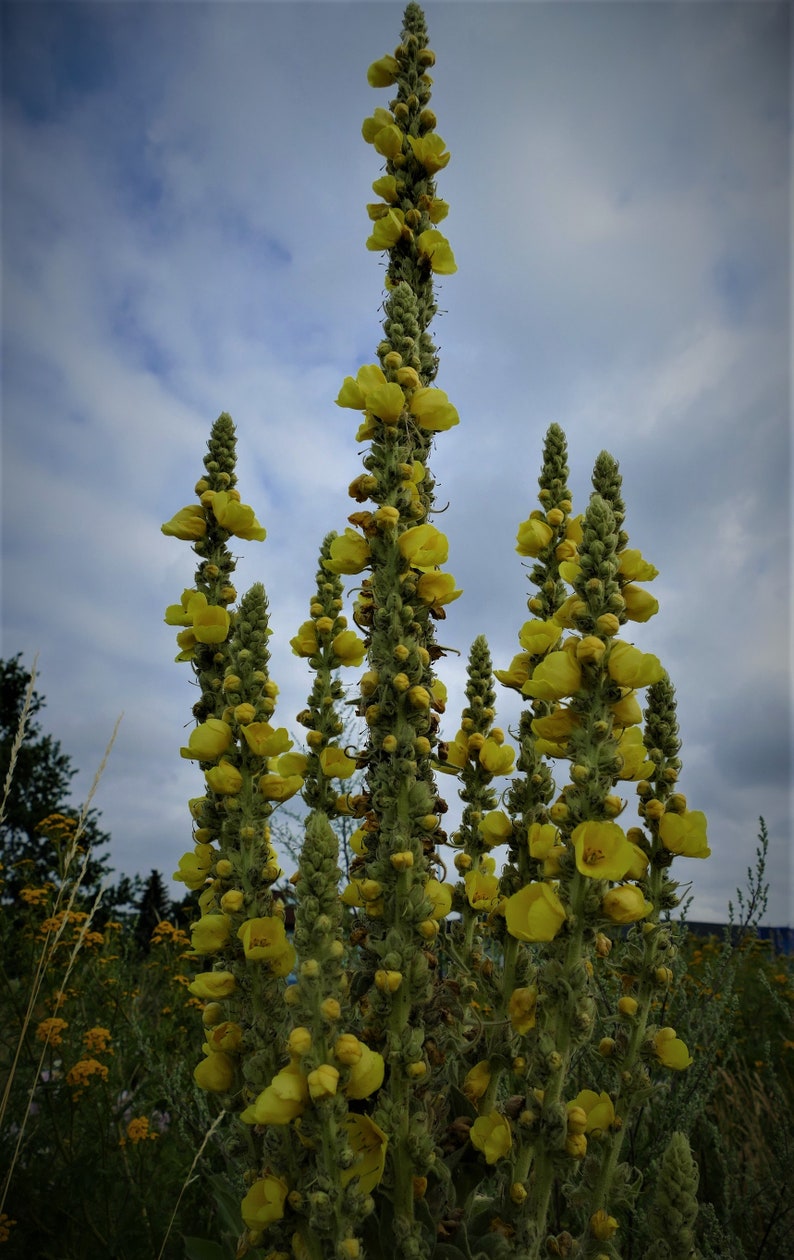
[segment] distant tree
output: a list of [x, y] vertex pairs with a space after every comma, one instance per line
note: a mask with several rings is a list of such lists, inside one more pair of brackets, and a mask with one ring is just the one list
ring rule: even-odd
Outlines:
[[[67, 803], [71, 781], [77, 771], [57, 740], [43, 732], [35, 719], [45, 705], [45, 699], [34, 689], [31, 696], [23, 742], [17, 753], [0, 828], [0, 858], [4, 883], [0, 898], [7, 903], [15, 901], [22, 887], [60, 879], [63, 848], [69, 837], [69, 824], [77, 821], [80, 811]], [[21, 653], [0, 662], [0, 798], [4, 791], [11, 760], [12, 749], [18, 733], [26, 696], [33, 675], [20, 664]], [[85, 897], [92, 898], [108, 873], [107, 858], [96, 856], [97, 850], [108, 843], [110, 836], [98, 828], [98, 813], [90, 809], [79, 844], [84, 852], [89, 847], [91, 853], [81, 887]]]
[[164, 887], [160, 872], [154, 868], [145, 883], [137, 909], [138, 913], [134, 929], [134, 938], [141, 953], [149, 953], [152, 932], [160, 921], [173, 921], [174, 916], [171, 901]]

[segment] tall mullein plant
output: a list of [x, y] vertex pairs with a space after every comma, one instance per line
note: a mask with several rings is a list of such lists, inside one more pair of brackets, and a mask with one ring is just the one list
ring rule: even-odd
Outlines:
[[367, 247], [387, 253], [387, 293], [379, 361], [346, 380], [337, 402], [365, 413], [357, 438], [370, 441], [363, 474], [350, 487], [353, 497], [374, 507], [352, 514], [352, 528], [332, 543], [326, 568], [335, 573], [370, 572], [363, 581], [356, 619], [367, 635], [368, 665], [360, 703], [369, 730], [366, 749], [366, 861], [359, 881], [362, 927], [356, 938], [363, 954], [368, 1016], [364, 1036], [381, 1050], [390, 1070], [371, 1117], [389, 1138], [387, 1174], [383, 1184], [393, 1218], [394, 1242], [402, 1256], [421, 1257], [428, 1247], [415, 1214], [415, 1192], [436, 1157], [423, 1095], [430, 1069], [424, 1053], [424, 1009], [429, 1001], [432, 948], [442, 918], [451, 908], [451, 888], [434, 877], [438, 857], [434, 843], [444, 808], [434, 783], [431, 761], [441, 697], [431, 666], [438, 655], [431, 622], [458, 593], [452, 576], [441, 571], [449, 550], [445, 535], [427, 520], [433, 505], [433, 482], [427, 460], [434, 435], [458, 423], [457, 413], [444, 392], [431, 386], [437, 371], [437, 354], [426, 328], [435, 312], [433, 273], [449, 274], [456, 268], [448, 243], [436, 227], [447, 207], [435, 195], [434, 175], [450, 160], [428, 105], [433, 61], [421, 8], [408, 4], [399, 48], [369, 68], [370, 84], [396, 87], [389, 109], [379, 109], [363, 124], [364, 137], [386, 161], [385, 173], [372, 185], [382, 201], [368, 208], [374, 225]]

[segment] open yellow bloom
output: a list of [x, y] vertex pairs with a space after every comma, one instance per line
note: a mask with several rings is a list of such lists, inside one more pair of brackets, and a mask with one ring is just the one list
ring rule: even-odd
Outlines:
[[566, 916], [565, 909], [556, 893], [549, 884], [541, 882], [529, 883], [517, 893], [508, 898], [505, 904], [505, 915], [508, 932], [517, 939], [528, 942], [548, 941], [554, 938], [564, 923]]
[[386, 1135], [368, 1116], [349, 1114], [344, 1123], [349, 1143], [355, 1154], [356, 1158], [351, 1166], [340, 1171], [339, 1175], [341, 1187], [345, 1188], [352, 1179], [357, 1178], [359, 1194], [370, 1195], [382, 1178], [385, 1167], [385, 1158], [388, 1140]]
[[653, 908], [652, 904], [646, 900], [640, 888], [633, 884], [624, 884], [608, 891], [602, 900], [602, 913], [613, 922], [624, 924], [637, 922], [649, 915]]
[[235, 1073], [235, 1067], [234, 1060], [224, 1053], [216, 1052], [208, 1055], [194, 1069], [194, 1079], [201, 1089], [209, 1092], [224, 1093], [229, 1091], [234, 1083]]
[[312, 657], [318, 650], [318, 644], [315, 623], [312, 619], [301, 624], [295, 637], [289, 641], [294, 655], [301, 657]]
[[370, 550], [366, 539], [351, 528], [346, 528], [345, 533], [333, 539], [330, 545], [330, 556], [322, 561], [324, 567], [330, 572], [338, 575], [343, 574], [356, 574], [362, 571], [370, 561]]
[[243, 780], [241, 772], [230, 762], [223, 757], [218, 765], [204, 772], [207, 784], [217, 795], [235, 795], [241, 791]]
[[451, 155], [446, 149], [446, 145], [441, 136], [434, 132], [430, 132], [421, 137], [408, 137], [414, 156], [429, 174], [433, 174], [444, 168], [449, 162]]
[[562, 633], [562, 627], [553, 621], [531, 620], [524, 623], [519, 634], [519, 643], [525, 651], [533, 655], [540, 655], [545, 653], [559, 641]]
[[530, 679], [524, 683], [521, 689], [524, 695], [543, 700], [557, 700], [574, 694], [581, 687], [582, 679], [581, 667], [575, 657], [569, 651], [561, 650], [550, 653], [537, 664]]
[[536, 822], [529, 825], [527, 838], [530, 856], [537, 860], [545, 860], [551, 849], [558, 843], [559, 835], [556, 827], [551, 823], [541, 824]]
[[623, 831], [615, 822], [590, 821], [579, 824], [572, 833], [571, 838], [574, 844], [577, 868], [581, 874], [588, 877], [616, 881], [622, 879], [631, 864], [633, 855], [631, 847]]
[[226, 914], [207, 914], [191, 927], [192, 948], [195, 953], [202, 954], [209, 954], [216, 953], [226, 945], [230, 938], [230, 922]]
[[382, 1086], [385, 1070], [385, 1063], [383, 1057], [364, 1043], [360, 1042], [361, 1054], [357, 1060], [350, 1065], [350, 1071], [347, 1083], [344, 1088], [345, 1095], [352, 1099], [363, 1099], [368, 1097]]
[[683, 856], [698, 858], [706, 858], [710, 856], [711, 851], [707, 843], [707, 822], [705, 814], [701, 811], [686, 811], [682, 814], [665, 813], [659, 821], [659, 835], [663, 845], [670, 852]]
[[422, 428], [432, 432], [445, 431], [459, 423], [459, 416], [455, 407], [451, 404], [445, 391], [434, 387], [422, 387], [414, 391], [409, 402], [409, 410]]
[[676, 1036], [675, 1030], [671, 1027], [662, 1027], [656, 1034], [653, 1040], [654, 1049], [659, 1059], [663, 1065], [674, 1070], [684, 1070], [692, 1064], [693, 1060], [685, 1043]]
[[449, 546], [447, 537], [435, 527], [429, 524], [424, 524], [408, 528], [398, 539], [398, 547], [402, 555], [412, 567], [422, 570], [432, 569], [447, 561]]
[[484, 1154], [487, 1164], [494, 1164], [508, 1153], [512, 1146], [512, 1134], [509, 1122], [504, 1115], [494, 1111], [485, 1116], [479, 1117], [472, 1126], [470, 1132], [470, 1139], [473, 1145]]
[[198, 974], [187, 988], [193, 995], [201, 999], [216, 1001], [231, 994], [237, 988], [236, 979], [230, 971], [212, 971]]
[[209, 718], [190, 732], [188, 747], [180, 749], [180, 755], [187, 759], [196, 759], [200, 761], [211, 761], [215, 760], [227, 751], [232, 741], [232, 730], [229, 724], [217, 718]]
[[621, 593], [626, 605], [626, 614], [629, 619], [638, 622], [646, 622], [659, 611], [659, 605], [658, 600], [643, 588], [632, 584], [627, 584], [622, 588]]
[[567, 1107], [577, 1106], [583, 1109], [587, 1118], [585, 1132], [593, 1136], [597, 1136], [614, 1125], [615, 1121], [615, 1110], [611, 1097], [605, 1092], [598, 1093], [584, 1088]]
[[618, 571], [621, 577], [628, 582], [643, 581], [648, 581], [658, 576], [658, 569], [644, 559], [640, 551], [636, 549], [626, 549], [618, 554]]
[[240, 1117], [244, 1123], [285, 1125], [289, 1123], [304, 1111], [309, 1100], [309, 1087], [306, 1077], [302, 1074], [298, 1061], [294, 1059], [290, 1064], [277, 1073], [269, 1086], [259, 1094], [254, 1103], [243, 1112]]
[[224, 608], [217, 605], [201, 604], [193, 600], [190, 605], [192, 614], [192, 628], [194, 636], [197, 642], [208, 644], [216, 644], [224, 642], [227, 638], [231, 622], [230, 614]]
[[451, 275], [457, 271], [457, 267], [453, 252], [447, 238], [438, 230], [434, 228], [425, 230], [415, 239], [419, 252], [428, 259], [432, 272], [443, 275]]
[[520, 689], [530, 676], [531, 654], [527, 651], [514, 656], [507, 670], [494, 670], [494, 676], [502, 685], [516, 689]]
[[508, 1012], [514, 1031], [523, 1036], [535, 1026], [536, 1020], [537, 990], [534, 986], [514, 989], [508, 1004]]
[[251, 961], [270, 960], [281, 954], [288, 945], [283, 918], [276, 916], [247, 919], [239, 928], [237, 934], [242, 943], [246, 958]]
[[490, 1065], [488, 1060], [482, 1060], [469, 1070], [463, 1081], [462, 1091], [470, 1102], [475, 1103], [484, 1096], [490, 1083], [491, 1077]]
[[508, 775], [512, 773], [514, 766], [515, 753], [513, 748], [499, 743], [494, 739], [488, 738], [484, 742], [478, 753], [478, 759], [481, 766], [492, 775], [499, 776]]
[[641, 731], [637, 726], [627, 728], [623, 731], [618, 741], [617, 752], [622, 762], [618, 775], [619, 780], [637, 780], [648, 777], [653, 771], [654, 765], [648, 758]]
[[432, 570], [422, 574], [417, 583], [417, 595], [422, 602], [437, 612], [441, 606], [452, 602], [462, 595], [462, 589], [457, 588], [454, 576], [437, 570]]
[[556, 743], [563, 744], [567, 741], [571, 734], [581, 723], [581, 718], [569, 709], [562, 707], [547, 716], [533, 719], [531, 725], [533, 733], [539, 738]]
[[607, 666], [608, 674], [619, 686], [631, 689], [647, 686], [661, 680], [664, 675], [664, 670], [659, 660], [655, 655], [643, 652], [632, 645], [620, 640], [613, 640], [611, 646]]
[[172, 536], [185, 541], [197, 541], [205, 536], [207, 528], [205, 513], [201, 505], [195, 504], [186, 507], [177, 512], [171, 520], [161, 526], [161, 532], [167, 536]]
[[241, 1204], [241, 1216], [247, 1228], [254, 1231], [262, 1230], [275, 1221], [281, 1219], [284, 1214], [284, 1206], [288, 1191], [287, 1183], [271, 1174], [270, 1174], [253, 1183]]
[[437, 920], [445, 917], [451, 911], [453, 889], [451, 885], [432, 879], [428, 879], [423, 892], [431, 904], [430, 917]]
[[495, 874], [485, 872], [481, 866], [476, 870], [467, 872], [464, 877], [464, 884], [468, 901], [472, 908], [479, 911], [492, 912], [496, 907], [499, 900], [499, 882]]
[[521, 556], [537, 557], [549, 544], [553, 535], [553, 529], [543, 521], [534, 517], [530, 518], [519, 526], [516, 550]]
[[209, 845], [197, 845], [194, 852], [184, 854], [179, 861], [178, 870], [174, 872], [172, 878], [179, 882], [184, 882], [191, 891], [196, 891], [203, 886], [212, 865], [212, 853]]
[[258, 788], [261, 794], [265, 799], [280, 802], [286, 801], [300, 791], [303, 785], [303, 778], [299, 775], [284, 776], [274, 773], [268, 773], [261, 776], [258, 784]]
[[373, 364], [361, 366], [355, 378], [349, 376], [345, 377], [342, 387], [336, 401], [336, 405], [356, 410], [365, 410], [367, 406], [367, 395], [374, 389], [387, 383], [386, 377], [379, 365]]
[[249, 748], [255, 755], [265, 758], [278, 756], [288, 751], [292, 746], [293, 742], [285, 728], [273, 728], [268, 722], [252, 722], [242, 727], [242, 733]]
[[399, 64], [393, 56], [387, 54], [370, 65], [367, 72], [367, 79], [370, 86], [377, 88], [389, 86], [395, 82], [399, 69]]
[[362, 663], [366, 653], [366, 644], [353, 630], [343, 630], [334, 637], [331, 645], [335, 656], [341, 665], [359, 667]]
[[250, 541], [263, 541], [266, 536], [266, 530], [256, 519], [253, 508], [240, 502], [231, 492], [222, 491], [212, 494], [211, 499], [212, 510], [218, 524], [237, 537]]
[[337, 778], [342, 779], [350, 777], [356, 771], [356, 761], [346, 755], [342, 749], [335, 746], [330, 745], [320, 750], [319, 759], [321, 771], [328, 778]]
[[506, 842], [512, 833], [512, 823], [509, 817], [502, 810], [491, 810], [479, 821], [478, 830], [484, 842], [489, 848]]
[[[395, 424], [405, 408], [405, 397], [399, 384], [391, 382], [379, 386], [367, 392], [366, 399], [367, 410], [384, 422]], [[379, 235], [378, 230], [385, 221], [381, 220], [376, 226], [371, 241]], [[399, 213], [391, 210], [388, 215], [395, 217]], [[381, 244], [378, 248], [384, 248]]]

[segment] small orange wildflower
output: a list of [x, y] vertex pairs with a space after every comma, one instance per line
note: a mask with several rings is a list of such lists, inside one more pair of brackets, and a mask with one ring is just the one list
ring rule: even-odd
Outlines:
[[63, 1040], [61, 1035], [68, 1026], [68, 1021], [57, 1017], [49, 1017], [38, 1024], [36, 1031], [36, 1038], [41, 1041], [49, 1044], [53, 1046], [57, 1046], [61, 1045]]

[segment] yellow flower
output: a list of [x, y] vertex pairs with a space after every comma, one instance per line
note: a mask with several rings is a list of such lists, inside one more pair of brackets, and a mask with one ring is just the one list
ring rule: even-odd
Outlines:
[[237, 934], [238, 938], [242, 943], [246, 958], [251, 961], [271, 960], [282, 954], [288, 945], [284, 923], [280, 917], [271, 916], [248, 919], [239, 927]]
[[628, 727], [642, 723], [642, 712], [634, 691], [629, 691], [617, 702], [609, 706], [617, 726]]
[[550, 526], [541, 520], [531, 517], [519, 526], [516, 550], [521, 556], [537, 557], [549, 544], [553, 535], [553, 531]]
[[533, 719], [531, 723], [532, 731], [538, 738], [561, 744], [565, 743], [576, 728], [581, 725], [581, 718], [565, 707], [560, 707], [547, 716]]
[[522, 987], [514, 990], [508, 1004], [508, 1012], [514, 1031], [523, 1036], [535, 1026], [536, 1020], [537, 988], [533, 987]]
[[659, 611], [659, 601], [643, 588], [632, 584], [627, 584], [622, 588], [621, 593], [626, 605], [626, 614], [629, 619], [638, 622], [646, 622]]
[[474, 910], [491, 912], [495, 909], [499, 899], [499, 882], [496, 876], [486, 872], [481, 867], [476, 870], [467, 872], [464, 877], [464, 883], [469, 903]]
[[555, 700], [570, 696], [579, 690], [582, 680], [581, 668], [573, 655], [569, 651], [561, 650], [549, 654], [537, 664], [530, 679], [524, 683], [521, 690], [524, 695], [543, 700]]
[[363, 1099], [368, 1097], [382, 1086], [385, 1070], [385, 1063], [383, 1058], [378, 1052], [371, 1050], [365, 1043], [359, 1043], [361, 1047], [361, 1055], [355, 1062], [350, 1065], [350, 1073], [344, 1089], [346, 1096], [352, 1099]]
[[494, 677], [504, 686], [520, 689], [530, 676], [531, 655], [528, 651], [514, 655], [508, 670], [494, 670]]
[[430, 524], [423, 524], [408, 529], [398, 538], [398, 547], [402, 555], [412, 567], [422, 570], [427, 570], [445, 562], [448, 557], [448, 540], [443, 533]]
[[449, 162], [451, 155], [446, 149], [446, 144], [436, 132], [431, 132], [421, 137], [408, 136], [408, 140], [415, 158], [425, 169], [429, 174], [433, 174], [444, 168]]
[[362, 571], [370, 561], [370, 550], [366, 539], [351, 528], [346, 528], [345, 533], [333, 539], [330, 545], [330, 556], [322, 561], [324, 567], [330, 572], [336, 574], [356, 574]]
[[512, 833], [512, 824], [510, 819], [502, 810], [491, 810], [479, 821], [478, 830], [484, 842], [489, 848], [506, 842]]
[[613, 922], [625, 924], [637, 922], [651, 913], [653, 907], [651, 903], [646, 900], [640, 888], [632, 884], [624, 884], [608, 891], [602, 900], [602, 913]]
[[615, 881], [622, 879], [630, 866], [633, 856], [631, 847], [623, 831], [616, 823], [590, 821], [579, 824], [573, 831], [571, 837], [575, 850], [577, 868], [581, 874], [591, 878], [604, 879]]
[[661, 680], [664, 675], [664, 670], [658, 658], [652, 654], [644, 653], [632, 645], [619, 639], [612, 642], [607, 664], [608, 675], [622, 687], [632, 689], [646, 686]]
[[445, 391], [431, 386], [415, 389], [410, 399], [409, 410], [422, 428], [432, 432], [445, 431], [459, 423], [459, 416], [457, 410], [449, 401]]
[[532, 620], [524, 623], [519, 634], [519, 643], [525, 651], [533, 655], [540, 655], [545, 653], [558, 642], [562, 633], [562, 626], [552, 621]]
[[485, 740], [479, 751], [478, 758], [480, 765], [491, 774], [495, 776], [509, 775], [513, 772], [515, 753], [512, 748], [489, 738]]
[[186, 506], [175, 514], [171, 520], [161, 526], [161, 532], [167, 536], [172, 536], [185, 541], [195, 541], [204, 537], [207, 529], [207, 523], [203, 508], [198, 504]]
[[208, 605], [205, 600], [204, 606], [193, 601], [190, 608], [193, 612], [192, 629], [196, 642], [208, 644], [216, 644], [224, 642], [227, 638], [231, 622], [230, 616], [226, 609], [216, 605]]
[[402, 152], [403, 134], [399, 127], [393, 124], [377, 131], [372, 141], [375, 150], [382, 156], [392, 159]]
[[93, 1058], [82, 1058], [66, 1073], [66, 1080], [70, 1087], [81, 1090], [86, 1087], [91, 1077], [97, 1076], [104, 1080], [108, 1077], [108, 1067]]
[[536, 822], [529, 825], [527, 838], [530, 856], [537, 860], [545, 860], [551, 849], [558, 843], [558, 830], [552, 823], [542, 824]]
[[266, 530], [256, 519], [253, 508], [240, 502], [232, 493], [225, 491], [212, 493], [210, 500], [213, 513], [218, 524], [224, 529], [242, 539], [250, 541], [263, 541], [266, 536]]
[[58, 1017], [49, 1017], [38, 1024], [36, 1031], [36, 1038], [42, 1042], [46, 1042], [52, 1046], [58, 1046], [62, 1044], [63, 1039], [61, 1035], [64, 1030], [68, 1027], [68, 1021]]
[[456, 735], [453, 741], [447, 745], [447, 749], [446, 764], [461, 770], [467, 764], [468, 758], [468, 737], [464, 731], [459, 730]]
[[692, 1064], [693, 1060], [684, 1042], [677, 1037], [674, 1029], [670, 1027], [662, 1027], [656, 1034], [653, 1041], [654, 1049], [659, 1059], [663, 1065], [674, 1070], [684, 1070]]
[[[366, 396], [366, 409], [384, 422], [396, 424], [405, 407], [405, 397], [399, 384], [391, 382], [379, 386], [369, 391]], [[378, 236], [378, 230], [385, 221], [381, 219], [376, 226], [371, 240]], [[394, 217], [400, 212], [390, 211], [389, 216]], [[385, 246], [379, 245], [375, 248], [384, 248]]]
[[711, 852], [707, 844], [707, 822], [705, 814], [701, 811], [687, 811], [682, 814], [665, 813], [659, 821], [659, 835], [663, 845], [668, 851], [679, 855], [697, 858], [707, 858]]
[[517, 939], [528, 942], [549, 941], [555, 937], [565, 920], [566, 912], [556, 893], [548, 883], [529, 883], [517, 893], [507, 899], [505, 906], [505, 915], [508, 932]]
[[241, 1202], [241, 1215], [247, 1228], [254, 1231], [259, 1231], [283, 1217], [288, 1188], [286, 1183], [272, 1174], [255, 1181]]
[[188, 748], [181, 748], [180, 753], [183, 758], [204, 761], [214, 761], [227, 751], [232, 741], [232, 730], [229, 724], [221, 719], [209, 718], [190, 732]]
[[261, 776], [258, 785], [258, 790], [265, 799], [281, 802], [286, 801], [300, 791], [303, 785], [303, 780], [301, 776], [295, 775], [285, 777], [275, 773], [268, 773]]
[[454, 601], [462, 595], [462, 589], [456, 588], [455, 578], [450, 574], [439, 571], [430, 571], [422, 574], [417, 583], [417, 595], [422, 602], [437, 611], [441, 606]]
[[225, 946], [230, 938], [230, 922], [226, 914], [207, 914], [191, 927], [192, 948], [195, 953], [202, 954], [211, 954], [217, 952]]
[[391, 203], [397, 201], [400, 194], [396, 178], [394, 175], [385, 175], [380, 177], [372, 183], [372, 188], [376, 195], [382, 197], [384, 201]]
[[341, 665], [359, 667], [362, 663], [366, 653], [366, 644], [353, 630], [344, 630], [336, 635], [332, 641], [332, 649], [337, 659]]
[[591, 1215], [589, 1223], [591, 1232], [596, 1239], [600, 1241], [608, 1241], [614, 1235], [618, 1228], [618, 1221], [604, 1209], [600, 1209]]
[[[215, 1053], [221, 1052], [226, 1053], [237, 1053], [242, 1045], [243, 1031], [241, 1025], [232, 1021], [226, 1020], [206, 1031], [207, 1051]], [[206, 1008], [202, 1016], [206, 1020]]]
[[387, 54], [370, 65], [367, 72], [367, 80], [371, 87], [378, 88], [389, 86], [395, 82], [399, 69], [399, 64], [393, 56]]
[[462, 1091], [469, 1101], [476, 1103], [487, 1091], [491, 1078], [489, 1060], [481, 1060], [465, 1075]]
[[432, 272], [443, 275], [450, 275], [456, 273], [457, 267], [453, 252], [447, 239], [439, 230], [434, 228], [425, 230], [415, 239], [419, 252], [428, 259]]
[[355, 379], [349, 376], [344, 379], [343, 385], [336, 400], [336, 405], [356, 410], [365, 410], [367, 406], [367, 395], [373, 390], [387, 383], [386, 376], [378, 364], [368, 364], [361, 367], [358, 371]]
[[309, 1100], [309, 1087], [306, 1077], [302, 1074], [298, 1061], [294, 1060], [275, 1075], [271, 1083], [240, 1116], [244, 1123], [286, 1125], [303, 1113]]
[[359, 1194], [370, 1195], [382, 1178], [385, 1166], [385, 1156], [388, 1143], [387, 1136], [368, 1116], [349, 1114], [344, 1123], [349, 1144], [355, 1154], [354, 1162], [347, 1168], [341, 1169], [339, 1175], [341, 1187], [345, 1188], [352, 1179], [357, 1178]]
[[321, 771], [326, 777], [344, 779], [349, 777], [356, 771], [356, 761], [346, 755], [342, 749], [330, 745], [320, 751], [319, 760]]
[[657, 576], [659, 571], [642, 557], [641, 552], [635, 549], [628, 549], [619, 553], [618, 560], [619, 560], [618, 571], [621, 577], [628, 582], [651, 580]]
[[622, 764], [617, 776], [621, 780], [638, 780], [646, 777], [653, 772], [654, 765], [647, 757], [647, 752], [640, 729], [635, 726], [624, 730], [618, 741], [617, 752]]
[[611, 1127], [615, 1124], [615, 1113], [613, 1101], [606, 1092], [597, 1093], [591, 1090], [583, 1089], [568, 1106], [578, 1106], [585, 1112], [587, 1120], [584, 1132], [597, 1136]]
[[512, 1135], [509, 1122], [506, 1117], [497, 1112], [492, 1112], [488, 1115], [480, 1117], [475, 1121], [470, 1130], [470, 1139], [473, 1145], [484, 1154], [488, 1164], [494, 1164], [508, 1153], [512, 1146]]
[[198, 974], [188, 986], [189, 992], [201, 999], [216, 1001], [230, 995], [237, 988], [235, 976], [230, 971], [213, 971]]
[[234, 1082], [235, 1074], [235, 1065], [233, 1060], [226, 1054], [222, 1052], [212, 1052], [195, 1067], [193, 1075], [194, 1079], [201, 1089], [209, 1092], [224, 1093], [229, 1092]]
[[267, 758], [279, 756], [289, 750], [292, 746], [293, 742], [285, 728], [273, 728], [268, 722], [252, 722], [242, 728], [242, 733], [251, 752], [260, 757]]
[[212, 854], [209, 846], [196, 846], [195, 852], [185, 854], [180, 858], [178, 870], [174, 872], [172, 877], [175, 881], [184, 882], [191, 891], [197, 891], [204, 884], [212, 864]]
[[331, 1065], [324, 1063], [308, 1074], [307, 1081], [309, 1092], [313, 1102], [336, 1095], [339, 1078], [339, 1071]]
[[437, 920], [445, 917], [451, 911], [453, 889], [450, 884], [442, 883], [434, 879], [428, 879], [424, 889], [424, 894], [431, 904], [430, 917]]
[[206, 785], [218, 795], [235, 795], [241, 791], [243, 780], [241, 772], [230, 762], [223, 757], [218, 765], [205, 772]]
[[375, 136], [385, 127], [394, 123], [394, 117], [389, 111], [381, 107], [377, 107], [374, 112], [373, 115], [367, 118], [362, 125], [361, 132], [363, 137], [367, 143], [373, 143]]
[[295, 637], [290, 640], [290, 645], [294, 654], [299, 657], [310, 657], [316, 654], [319, 647], [316, 634], [316, 628], [314, 620], [308, 620], [301, 625]]

